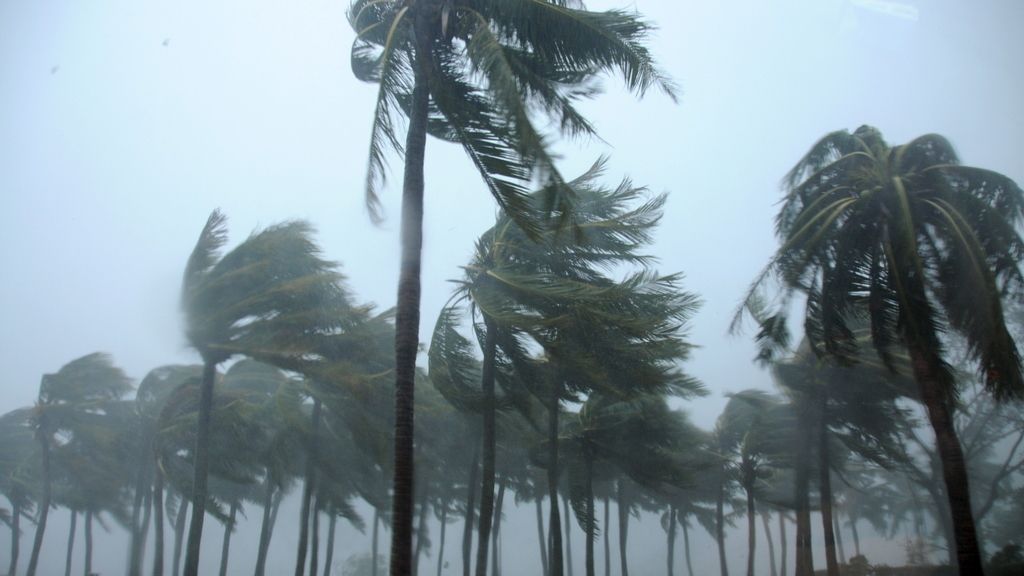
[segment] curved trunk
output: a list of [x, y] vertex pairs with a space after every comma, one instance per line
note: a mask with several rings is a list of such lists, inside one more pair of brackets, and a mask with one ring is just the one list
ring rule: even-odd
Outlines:
[[325, 561], [323, 573], [323, 576], [331, 576], [331, 572], [333, 560], [333, 556], [335, 541], [335, 537], [337, 514], [333, 507], [330, 511], [330, 515], [327, 540], [326, 544]]
[[93, 537], [92, 530], [93, 513], [87, 510], [85, 520], [85, 559], [84, 572], [85, 576], [92, 576]]
[[541, 498], [539, 495], [535, 501], [536, 518], [540, 550], [540, 555], [542, 566], [542, 574], [545, 576], [549, 576], [549, 572], [547, 554], [547, 548], [548, 548], [544, 530]]
[[935, 368], [941, 361], [934, 352], [926, 352], [921, 345], [914, 343], [908, 347], [914, 374], [920, 390], [921, 400], [927, 411], [929, 421], [934, 431], [937, 450], [940, 458], [952, 520], [956, 549], [957, 563], [961, 574], [983, 574], [982, 560], [971, 508], [968, 476], [961, 446], [954, 425], [952, 412], [946, 398], [946, 391], [942, 389]]
[[568, 576], [573, 576], [573, 569], [571, 545], [571, 540], [572, 516], [570, 510], [568, 494], [563, 494], [562, 498], [563, 502], [563, 514], [565, 519], [564, 523], [565, 527], [565, 540], [564, 545], [566, 561], [566, 572]]
[[77, 528], [77, 512], [73, 508], [71, 511], [71, 518], [66, 555], [65, 572], [65, 576], [71, 576], [71, 572], [76, 528]]
[[396, 364], [393, 489], [392, 494], [392, 536], [390, 574], [394, 576], [409, 576], [412, 569], [412, 534], [414, 506], [414, 456], [413, 451], [414, 383], [419, 332], [420, 278], [422, 242], [425, 146], [429, 101], [429, 81], [431, 62], [432, 30], [428, 3], [418, 3], [414, 5], [414, 25], [416, 49], [414, 67], [414, 85], [410, 106], [408, 130], [406, 141], [401, 223], [401, 259], [397, 301], [395, 346]]
[[10, 551], [10, 560], [8, 572], [8, 576], [16, 576], [20, 549], [20, 521], [21, 511], [20, 500], [16, 499], [12, 504], [11, 546]]
[[506, 487], [506, 481], [503, 477], [499, 484], [498, 493], [496, 499], [493, 522], [491, 553], [492, 563], [492, 576], [500, 576], [501, 561], [500, 554], [500, 531], [504, 499]]
[[745, 487], [747, 508], [748, 528], [748, 551], [747, 576], [754, 576], [754, 568], [756, 544], [756, 513], [753, 492], [749, 485]]
[[687, 568], [689, 576], [694, 576], [693, 567], [692, 568], [690, 545], [688, 530], [688, 524], [684, 522], [682, 523], [684, 544], [684, 551]]
[[586, 544], [585, 551], [585, 566], [586, 576], [595, 576], [594, 540], [595, 532], [595, 511], [593, 487], [593, 456], [588, 449], [584, 452], [585, 460], [585, 494], [587, 510], [587, 523], [585, 531]]
[[621, 576], [628, 576], [627, 549], [628, 523], [630, 504], [627, 498], [627, 492], [624, 479], [620, 479], [617, 484], [618, 509], [619, 531], [619, 548], [620, 554]]
[[[810, 509], [810, 474], [811, 448], [809, 435], [804, 433], [797, 433], [797, 453], [794, 488], [794, 498], [796, 505], [795, 576], [813, 576], [814, 572], [813, 564]], [[798, 430], [811, 430], [813, 425], [806, 407], [798, 411]]]
[[725, 487], [725, 472], [722, 468], [718, 486], [716, 504], [716, 516], [715, 537], [718, 551], [720, 570], [721, 576], [728, 576], [728, 566], [725, 551], [724, 509]]
[[437, 571], [437, 576], [441, 576], [443, 565], [447, 518], [448, 501], [446, 500], [441, 510], [440, 527], [440, 539], [438, 552]]
[[164, 564], [164, 492], [163, 488], [164, 482], [163, 475], [158, 464], [155, 468], [154, 489], [154, 529], [155, 543], [152, 576], [163, 576]]
[[193, 508], [187, 542], [184, 572], [185, 576], [199, 576], [198, 568], [207, 494], [207, 479], [209, 464], [209, 439], [216, 366], [213, 362], [204, 360], [204, 367], [201, 387], [194, 464], [193, 493], [191, 499]]
[[255, 576], [264, 576], [270, 537], [271, 516], [274, 502], [275, 486], [273, 482], [270, 478], [269, 469], [265, 480], [266, 489], [264, 497], [262, 518], [255, 572]]
[[235, 524], [238, 505], [233, 502], [231, 506], [228, 520], [225, 524], [223, 538], [219, 572], [220, 576], [226, 576], [229, 558], [231, 535]]
[[183, 546], [184, 527], [187, 517], [187, 512], [189, 505], [189, 501], [182, 495], [175, 524], [175, 534], [172, 571], [173, 576], [180, 576], [180, 565]]
[[840, 511], [834, 507], [832, 511], [834, 531], [835, 535], [836, 547], [838, 554], [838, 560], [840, 565], [844, 565], [847, 563], [846, 558], [842, 533], [842, 529], [840, 515]]
[[855, 550], [855, 554], [860, 557], [861, 554], [860, 542], [859, 533], [857, 527], [857, 518], [851, 515], [850, 520], [850, 526], [851, 532], [854, 542]]
[[468, 492], [466, 500], [466, 508], [462, 547], [463, 575], [470, 576], [471, 570], [471, 559], [473, 526], [473, 522], [475, 517], [476, 503], [475, 499], [477, 483], [477, 477], [479, 466], [479, 453], [480, 447], [476, 446], [470, 470], [469, 480], [467, 484]]
[[496, 337], [494, 323], [488, 316], [484, 315], [486, 331], [481, 386], [483, 398], [482, 459], [481, 490], [480, 511], [478, 521], [478, 541], [475, 576], [486, 576], [489, 544], [494, 502], [496, 444], [495, 401], [495, 367]]
[[309, 576], [317, 576], [319, 565], [319, 540], [320, 498], [318, 493], [317, 499], [312, 511], [311, 528], [311, 542]]
[[777, 576], [775, 550], [773, 540], [771, 533], [768, 514], [761, 514], [762, 523], [766, 538], [769, 553], [770, 573], [771, 576]]
[[674, 506], [670, 506], [669, 517], [669, 524], [667, 538], [668, 539], [667, 546], [667, 572], [668, 576], [674, 576], [674, 551], [675, 533], [676, 511]]
[[611, 576], [610, 538], [609, 534], [610, 530], [610, 497], [606, 495], [604, 499], [604, 520], [603, 524], [604, 548], [605, 576]]
[[549, 535], [550, 543], [549, 557], [550, 576], [563, 576], [563, 565], [561, 531], [561, 524], [559, 514], [558, 491], [558, 442], [560, 386], [558, 383], [553, 383], [551, 396], [548, 401], [549, 420], [548, 435], [549, 449], [548, 468], [547, 472], [550, 507]]
[[834, 528], [834, 523], [832, 515], [832, 497], [830, 473], [830, 458], [828, 440], [826, 400], [822, 394], [818, 416], [818, 436], [819, 440], [818, 461], [820, 506], [825, 548], [827, 576], [839, 576], [839, 566], [837, 561]]
[[42, 458], [42, 473], [43, 495], [39, 503], [39, 515], [29, 564], [25, 576], [35, 576], [44, 535], [52, 496], [50, 461], [50, 439], [48, 434], [42, 434], [40, 438]]
[[312, 436], [305, 468], [305, 478], [300, 515], [299, 532], [295, 570], [295, 576], [303, 576], [305, 572], [306, 555], [308, 546], [310, 519], [312, 498], [316, 482], [316, 463], [318, 443], [318, 436], [322, 407], [319, 399], [315, 399], [311, 418], [312, 422]]

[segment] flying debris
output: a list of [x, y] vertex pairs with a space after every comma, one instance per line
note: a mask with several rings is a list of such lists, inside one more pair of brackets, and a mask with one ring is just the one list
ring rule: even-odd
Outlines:
[[56, 73], [59, 69], [60, 68], [59, 65], [53, 65], [55, 66], [51, 67], [50, 72], [51, 75], [56, 74]]
[[162, 43], [162, 46], [167, 47], [168, 47], [170, 42], [170, 38], [165, 38]]

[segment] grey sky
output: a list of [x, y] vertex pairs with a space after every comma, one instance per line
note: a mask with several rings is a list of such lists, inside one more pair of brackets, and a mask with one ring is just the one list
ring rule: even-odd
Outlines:
[[[295, 217], [312, 220], [328, 258], [341, 261], [358, 298], [392, 306], [397, 275], [398, 169], [384, 198], [390, 219], [380, 228], [370, 225], [361, 200], [374, 87], [354, 81], [347, 60], [353, 35], [345, 19], [346, 1], [271, 1], [0, 0], [0, 259], [3, 268], [0, 364], [5, 367], [0, 412], [33, 403], [41, 375], [93, 350], [108, 351], [136, 380], [159, 364], [197, 360], [183, 345], [177, 302], [181, 270], [208, 213], [219, 206], [228, 216], [233, 242], [242, 239], [255, 227]], [[994, 169], [1023, 182], [1024, 116], [1021, 109], [1024, 3], [1016, 0], [780, 0], [638, 1], [635, 7], [659, 26], [652, 50], [683, 89], [679, 106], [654, 92], [638, 103], [614, 77], [605, 82], [608, 93], [586, 107], [604, 140], [563, 145], [563, 172], [575, 176], [601, 154], [611, 154], [609, 183], [624, 176], [671, 195], [655, 249], [663, 272], [685, 272], [686, 286], [706, 301], [693, 324], [692, 340], [701, 346], [687, 369], [706, 383], [714, 396], [693, 408], [695, 421], [708, 427], [722, 406], [722, 392], [770, 385], [768, 375], [751, 365], [750, 337], [728, 338], [728, 322], [743, 292], [776, 245], [771, 229], [780, 178], [816, 139], [828, 131], [873, 123], [894, 144], [931, 131], [946, 135], [967, 163]], [[491, 224], [495, 208], [462, 152], [432, 140], [428, 145], [422, 338], [427, 339], [434, 320], [478, 234]], [[620, 6], [619, 1], [589, 1], [592, 9]]]

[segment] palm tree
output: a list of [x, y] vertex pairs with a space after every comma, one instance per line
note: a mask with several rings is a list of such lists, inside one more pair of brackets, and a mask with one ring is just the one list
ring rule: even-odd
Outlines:
[[972, 515], [969, 486], [962, 450], [953, 425], [952, 406], [957, 393], [955, 376], [947, 360], [946, 331], [961, 336], [989, 391], [999, 398], [1024, 397], [1024, 383], [1018, 351], [1006, 325], [1001, 297], [1024, 286], [1018, 263], [1024, 255], [1024, 241], [1016, 231], [1024, 216], [1024, 192], [1010, 179], [995, 172], [961, 165], [949, 141], [935, 134], [921, 136], [902, 146], [890, 147], [875, 128], [864, 126], [853, 132], [835, 131], [819, 141], [785, 178], [786, 195], [777, 219], [777, 232], [783, 244], [754, 285], [745, 304], [756, 308], [773, 278], [781, 279], [779, 307], [762, 322], [761, 339], [786, 344], [785, 314], [792, 294], [806, 294], [805, 328], [814, 348], [822, 353], [848, 357], [856, 344], [850, 322], [867, 314], [874, 346], [885, 363], [892, 367], [892, 345], [904, 346], [936, 439], [953, 520], [960, 573], [982, 574], [981, 554]]
[[53, 454], [55, 448], [61, 446], [57, 437], [59, 432], [66, 432], [74, 439], [76, 430], [80, 432], [101, 415], [109, 402], [117, 400], [131, 389], [131, 381], [113, 362], [109, 354], [93, 353], [74, 360], [65, 365], [56, 373], [43, 376], [33, 418], [36, 430], [36, 438], [41, 447], [41, 475], [42, 493], [39, 499], [39, 516], [31, 555], [26, 575], [34, 576], [36, 572], [49, 510], [52, 504]]
[[11, 504], [10, 517], [8, 523], [11, 529], [11, 538], [10, 561], [7, 573], [11, 576], [16, 576], [19, 556], [21, 531], [20, 524], [21, 517], [31, 512], [34, 500], [34, 494], [38, 481], [39, 446], [33, 437], [32, 417], [33, 411], [29, 408], [23, 408], [4, 414], [0, 419], [0, 491]]
[[[408, 574], [412, 567], [413, 385], [418, 341], [425, 143], [427, 133], [461, 144], [499, 204], [529, 230], [539, 229], [525, 201], [525, 186], [535, 178], [558, 185], [562, 183], [548, 148], [548, 139], [533, 123], [538, 111], [555, 121], [563, 134], [590, 135], [595, 130], [573, 104], [598, 92], [590, 79], [599, 72], [620, 70], [629, 89], [641, 94], [654, 85], [673, 95], [673, 85], [657, 70], [643, 42], [651, 27], [636, 16], [622, 11], [591, 12], [562, 1], [539, 0], [354, 0], [348, 17], [357, 35], [352, 51], [352, 68], [358, 78], [380, 84], [374, 117], [367, 182], [367, 204], [377, 214], [377, 192], [382, 182], [387, 149], [405, 151], [402, 211], [402, 254], [396, 332], [396, 451], [391, 574]], [[404, 148], [400, 143], [393, 124], [398, 108], [410, 117]], [[567, 208], [572, 193], [563, 190], [550, 208]]]
[[186, 266], [182, 289], [182, 304], [186, 318], [186, 335], [189, 342], [199, 353], [204, 363], [196, 440], [192, 502], [193, 507], [186, 554], [185, 576], [197, 576], [201, 538], [207, 498], [207, 474], [209, 466], [210, 418], [216, 369], [219, 364], [238, 354], [247, 355], [272, 364], [290, 361], [307, 353], [315, 340], [336, 327], [338, 306], [345, 304], [334, 264], [319, 258], [319, 250], [312, 240], [310, 226], [302, 221], [276, 225], [255, 233], [227, 254], [219, 254], [227, 239], [225, 219], [218, 210], [210, 215]]

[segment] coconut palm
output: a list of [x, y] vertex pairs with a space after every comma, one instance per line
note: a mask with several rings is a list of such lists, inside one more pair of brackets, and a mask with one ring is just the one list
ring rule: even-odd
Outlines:
[[774, 279], [780, 280], [778, 307], [762, 325], [761, 339], [786, 344], [785, 312], [792, 294], [806, 294], [805, 328], [816, 350], [841, 357], [848, 356], [856, 343], [851, 322], [866, 315], [871, 327], [872, 344], [890, 367], [894, 343], [906, 348], [913, 374], [935, 435], [955, 529], [958, 563], [962, 573], [982, 573], [981, 556], [971, 510], [969, 485], [962, 451], [953, 425], [952, 408], [957, 392], [956, 380], [947, 358], [948, 343], [942, 336], [948, 332], [961, 336], [989, 391], [999, 398], [1024, 397], [1024, 383], [1018, 351], [1004, 319], [1002, 296], [1024, 285], [1018, 263], [1024, 255], [1024, 241], [1016, 231], [1024, 216], [1024, 192], [1010, 179], [996, 172], [960, 165], [951, 144], [940, 135], [926, 135], [891, 148], [875, 128], [864, 126], [853, 132], [835, 131], [819, 141], [785, 178], [786, 195], [777, 219], [777, 232], [783, 244], [753, 287], [746, 305], [757, 304]]
[[[580, 4], [549, 0], [496, 1], [492, 0], [354, 0], [348, 18], [358, 34], [352, 50], [352, 68], [358, 78], [380, 84], [374, 117], [367, 182], [367, 202], [373, 213], [377, 212], [377, 192], [383, 181], [385, 159], [388, 148], [405, 152], [402, 212], [402, 256], [396, 332], [396, 451], [392, 574], [407, 574], [411, 568], [412, 516], [412, 436], [413, 385], [418, 339], [425, 143], [427, 133], [461, 144], [499, 204], [527, 228], [538, 232], [538, 224], [525, 203], [526, 185], [535, 178], [558, 185], [562, 183], [548, 147], [549, 138], [534, 125], [538, 113], [554, 120], [564, 134], [590, 135], [594, 129], [575, 107], [577, 101], [598, 93], [590, 78], [604, 71], [621, 71], [629, 89], [641, 94], [654, 85], [673, 95], [673, 85], [657, 70], [643, 42], [651, 27], [635, 15], [622, 11], [589, 12]], [[400, 143], [393, 124], [399, 110], [409, 116], [405, 146]], [[572, 194], [563, 190], [552, 207], [566, 207]]]
[[210, 216], [186, 265], [182, 289], [182, 304], [186, 319], [186, 335], [190, 345], [198, 351], [204, 363], [196, 440], [192, 502], [193, 508], [187, 546], [185, 576], [197, 576], [201, 537], [207, 499], [207, 475], [209, 467], [210, 418], [216, 367], [236, 354], [246, 355], [272, 364], [288, 362], [307, 353], [316, 339], [334, 330], [345, 303], [334, 264], [321, 259], [309, 225], [300, 221], [276, 225], [255, 233], [228, 253], [222, 255], [221, 250], [227, 239], [225, 220], [219, 211], [214, 211]]
[[0, 492], [7, 498], [11, 505], [7, 522], [11, 530], [10, 562], [7, 573], [12, 576], [16, 575], [20, 550], [21, 518], [31, 512], [34, 502], [35, 488], [38, 483], [39, 465], [40, 459], [38, 442], [34, 439], [32, 421], [33, 412], [31, 408], [23, 408], [6, 413], [0, 419]]

